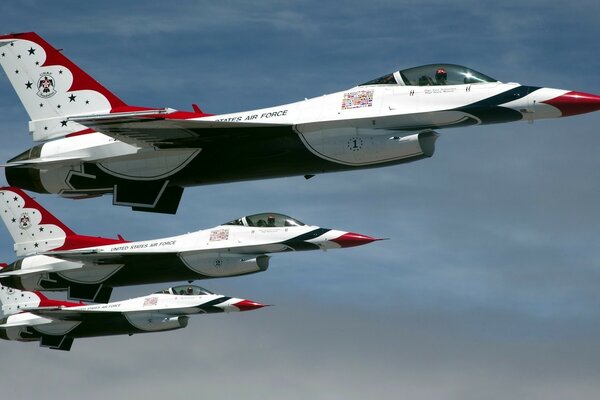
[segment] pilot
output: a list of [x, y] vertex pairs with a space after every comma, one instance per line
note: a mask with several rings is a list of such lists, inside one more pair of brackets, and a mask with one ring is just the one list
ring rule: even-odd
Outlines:
[[270, 227], [275, 227], [275, 217], [271, 215], [269, 215], [267, 219], [267, 226]]
[[442, 67], [441, 67], [436, 70], [435, 77], [436, 86], [437, 85], [446, 85], [447, 83], [447, 71]]
[[191, 295], [193, 294], [193, 290], [192, 286], [188, 286], [187, 289], [187, 295]]

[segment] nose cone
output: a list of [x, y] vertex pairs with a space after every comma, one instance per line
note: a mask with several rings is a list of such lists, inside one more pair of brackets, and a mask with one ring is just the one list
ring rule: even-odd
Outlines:
[[543, 103], [550, 105], [560, 110], [562, 116], [569, 116], [587, 113], [600, 110], [600, 96], [586, 93], [571, 91], [549, 100], [543, 101]]
[[369, 236], [351, 232], [348, 232], [337, 238], [330, 240], [336, 243], [341, 247], [345, 248], [346, 247], [353, 247], [367, 244], [380, 239], [377, 239]]
[[236, 308], [240, 311], [248, 311], [258, 309], [266, 306], [266, 305], [256, 302], [249, 300], [245, 299], [239, 301], [232, 304], [232, 306]]

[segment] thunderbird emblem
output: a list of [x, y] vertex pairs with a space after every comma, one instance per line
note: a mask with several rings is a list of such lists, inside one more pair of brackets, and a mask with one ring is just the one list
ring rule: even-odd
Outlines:
[[37, 85], [38, 89], [37, 95], [42, 98], [49, 98], [53, 96], [56, 92], [55, 87], [55, 81], [51, 74], [52, 73], [42, 73], [39, 80]]
[[19, 227], [22, 229], [26, 229], [30, 228], [31, 224], [28, 214], [25, 213], [21, 215], [19, 219]]

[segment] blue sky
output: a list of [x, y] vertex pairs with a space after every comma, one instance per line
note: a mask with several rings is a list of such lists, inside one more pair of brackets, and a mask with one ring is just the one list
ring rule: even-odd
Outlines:
[[[173, 235], [212, 226], [254, 212], [270, 210], [286, 213], [311, 224], [354, 231], [391, 239], [348, 250], [275, 255], [268, 271], [253, 276], [197, 282], [214, 291], [276, 305], [250, 313], [194, 318], [186, 329], [168, 333], [76, 341], [70, 353], [45, 351], [32, 344], [0, 342], [0, 374], [10, 385], [14, 398], [30, 398], [44, 392], [44, 398], [166, 397], [192, 392], [215, 398], [363, 399], [368, 396], [426, 399], [593, 398], [600, 389], [600, 301], [599, 202], [600, 204], [598, 113], [563, 119], [444, 130], [432, 159], [395, 167], [318, 176], [306, 182], [302, 177], [187, 188], [176, 216], [142, 214], [111, 205], [110, 197], [77, 202], [40, 194], [36, 198], [79, 233], [114, 237], [118, 233], [132, 240]], [[34, 30], [129, 104], [190, 109], [193, 102], [211, 114], [273, 106], [347, 88], [395, 70], [440, 61], [466, 65], [500, 80], [600, 94], [599, 22], [600, 6], [597, 1], [506, 1], [496, 5], [475, 1], [274, 2], [162, 3], [105, 1], [92, 3], [22, 1], [4, 1], [0, 18], [3, 33]], [[27, 133], [27, 117], [6, 77], [0, 78], [0, 159], [5, 160], [32, 146]], [[114, 298], [123, 299], [158, 290], [165, 284], [116, 289]], [[15, 259], [9, 234], [0, 229], [0, 259], [9, 262]]]

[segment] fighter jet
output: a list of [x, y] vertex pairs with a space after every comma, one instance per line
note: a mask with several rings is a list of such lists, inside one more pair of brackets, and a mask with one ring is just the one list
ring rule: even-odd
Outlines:
[[40, 346], [52, 349], [69, 351], [75, 338], [144, 333], [174, 330], [187, 327], [190, 315], [254, 310], [266, 306], [255, 301], [218, 295], [196, 285], [182, 285], [163, 290], [150, 295], [112, 303], [88, 305], [80, 303], [48, 299], [44, 294], [36, 291], [22, 291], [0, 286], [0, 338], [27, 342], [32, 341], [40, 341]]
[[68, 291], [68, 298], [105, 303], [109, 301], [113, 287], [184, 280], [216, 278], [242, 275], [265, 271], [269, 265], [270, 254], [279, 252], [342, 248], [363, 245], [379, 239], [351, 232], [322, 228], [305, 224], [291, 217], [275, 213], [255, 214], [236, 219], [213, 228], [171, 237], [142, 241], [130, 242], [121, 237], [107, 238], [78, 235], [19, 188], [0, 187], [0, 214], [14, 241], [15, 254], [22, 258], [0, 270], [0, 284], [22, 290]]
[[384, 166], [414, 161], [433, 156], [438, 129], [568, 116], [600, 110], [600, 96], [572, 91], [500, 82], [471, 68], [452, 64], [434, 64], [399, 70], [339, 92], [269, 108], [216, 115], [205, 114], [195, 104], [191, 112], [165, 108], [130, 106], [95, 80], [36, 34], [32, 32], [0, 36], [0, 62], [30, 117], [29, 130], [34, 141], [44, 142], [7, 161], [5, 173], [10, 185], [40, 193], [55, 193], [65, 197], [84, 197], [113, 194], [113, 204], [130, 206], [135, 210], [169, 213], [176, 212], [184, 187], [229, 182], [301, 175], [307, 178], [323, 173]]

